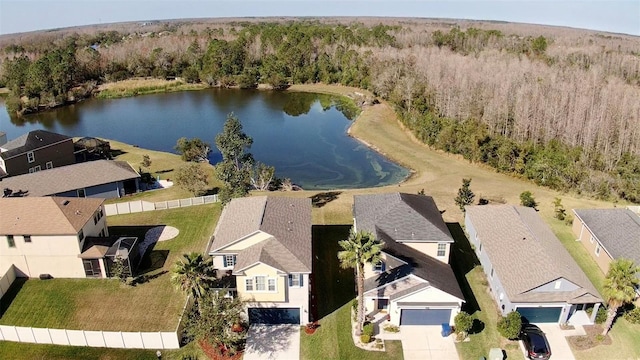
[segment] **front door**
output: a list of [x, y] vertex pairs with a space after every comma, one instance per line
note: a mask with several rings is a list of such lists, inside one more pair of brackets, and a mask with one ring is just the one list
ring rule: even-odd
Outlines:
[[99, 259], [91, 259], [89, 260], [83, 260], [83, 263], [86, 277], [102, 277], [100, 263]]

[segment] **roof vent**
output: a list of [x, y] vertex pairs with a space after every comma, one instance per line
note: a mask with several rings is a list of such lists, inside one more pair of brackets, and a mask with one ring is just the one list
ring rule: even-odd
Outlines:
[[62, 204], [64, 206], [68, 205], [70, 202], [69, 200], [65, 200]]
[[526, 239], [526, 237], [523, 237], [522, 240], [525, 241]]
[[77, 215], [81, 215], [81, 211], [80, 210], [76, 210], [75, 213]]

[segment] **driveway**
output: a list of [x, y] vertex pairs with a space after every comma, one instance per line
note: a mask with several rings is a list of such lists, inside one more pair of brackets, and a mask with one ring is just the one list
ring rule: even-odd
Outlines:
[[248, 331], [244, 356], [243, 360], [274, 360], [278, 359], [289, 360], [296, 360], [300, 358], [300, 325], [251, 325]]
[[441, 337], [441, 326], [417, 326], [401, 325], [400, 337], [402, 342], [404, 360], [455, 360], [459, 359], [454, 342], [453, 335], [446, 337]]
[[[538, 323], [536, 324], [545, 334], [552, 352], [551, 359], [575, 360], [575, 358], [565, 336], [574, 335], [574, 331], [562, 331], [557, 323]], [[524, 353], [524, 346], [520, 340], [521, 348]]]

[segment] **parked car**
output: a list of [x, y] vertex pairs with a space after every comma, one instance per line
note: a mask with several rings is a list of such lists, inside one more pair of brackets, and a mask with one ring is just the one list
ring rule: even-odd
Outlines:
[[526, 355], [529, 359], [536, 360], [548, 360], [551, 356], [551, 350], [545, 334], [538, 326], [531, 324], [524, 324], [520, 333], [520, 338], [523, 342], [527, 354]]

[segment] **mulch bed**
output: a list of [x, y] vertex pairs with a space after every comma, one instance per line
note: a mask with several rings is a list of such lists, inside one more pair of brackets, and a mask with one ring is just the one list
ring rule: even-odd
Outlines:
[[242, 350], [234, 355], [229, 355], [222, 353], [222, 349], [219, 349], [215, 346], [205, 341], [201, 340], [197, 342], [201, 348], [208, 358], [212, 360], [241, 360], [243, 356]]
[[604, 337], [598, 336], [602, 334], [603, 329], [601, 325], [587, 325], [583, 327], [587, 335], [581, 336], [572, 336], [567, 338], [568, 341], [571, 347], [577, 350], [586, 350], [595, 347], [599, 345], [612, 345], [612, 339], [608, 334]]

